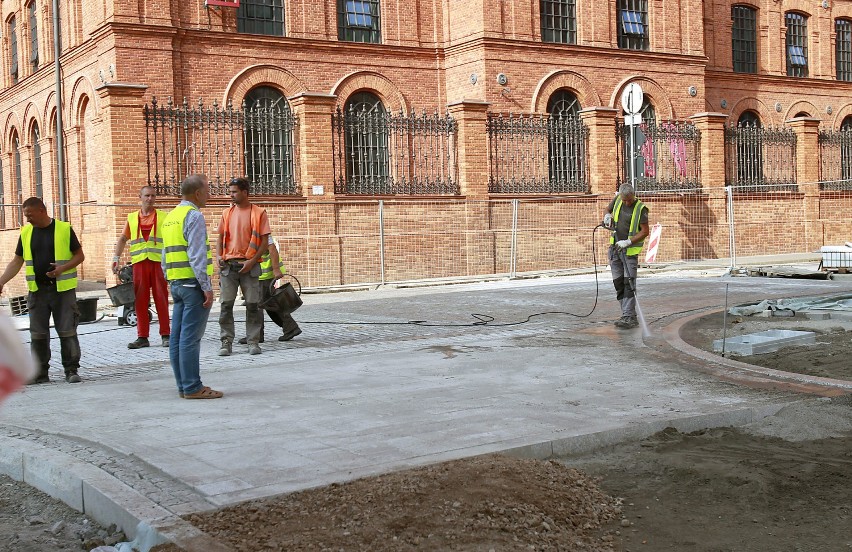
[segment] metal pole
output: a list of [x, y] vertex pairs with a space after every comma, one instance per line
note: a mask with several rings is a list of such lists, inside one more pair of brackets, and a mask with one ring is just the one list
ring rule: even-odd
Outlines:
[[516, 263], [517, 249], [518, 218], [519, 199], [512, 199], [512, 206], [513, 211], [512, 218], [512, 231], [510, 244], [511, 248], [510, 255], [510, 278], [515, 278], [517, 265]]
[[736, 246], [735, 227], [733, 203], [733, 186], [726, 186], [726, 197], [729, 225], [729, 249], [731, 261], [730, 271], [734, 270], [736, 266]]
[[63, 110], [62, 87], [60, 60], [61, 51], [60, 34], [59, 0], [53, 0], [54, 57], [55, 75], [56, 111], [56, 149], [58, 198], [60, 210], [59, 218], [64, 221], [68, 221], [66, 194], [64, 136], [62, 114]]
[[385, 246], [384, 233], [383, 204], [383, 200], [379, 200], [378, 204], [379, 226], [379, 232], [380, 244], [379, 244], [381, 279], [382, 286], [386, 283], [385, 278], [385, 258], [384, 254]]

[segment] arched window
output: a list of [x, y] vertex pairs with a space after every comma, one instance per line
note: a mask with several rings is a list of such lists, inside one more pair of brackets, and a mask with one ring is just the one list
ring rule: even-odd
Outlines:
[[841, 135], [841, 177], [845, 182], [845, 189], [852, 187], [852, 116], [846, 116], [843, 120], [840, 127]]
[[805, 117], [810, 117], [812, 116], [808, 113], [803, 111], [800, 111], [795, 114], [794, 118]]
[[41, 154], [40, 135], [38, 125], [34, 123], [32, 129], [31, 134], [33, 170], [33, 175], [35, 187], [35, 196], [43, 199], [42, 165], [41, 158]]
[[23, 194], [23, 189], [21, 165], [20, 141], [16, 132], [13, 137], [12, 142], [14, 149], [13, 160], [14, 158], [14, 167], [16, 190], [16, 198], [18, 206], [18, 224], [23, 226], [23, 213], [20, 204], [24, 201]]
[[651, 126], [657, 124], [655, 107], [647, 95], [644, 98], [643, 104], [640, 113], [642, 121], [645, 125]]
[[585, 129], [579, 118], [580, 104], [575, 94], [568, 90], [562, 89], [555, 92], [550, 98], [547, 105], [548, 119], [547, 123], [548, 141], [549, 179], [550, 192], [586, 192], [585, 163]]
[[370, 92], [359, 92], [352, 95], [345, 104], [345, 122], [346, 180], [349, 189], [358, 193], [381, 194], [390, 192], [388, 137], [387, 112], [380, 99]]
[[245, 115], [245, 158], [247, 178], [252, 182], [252, 192], [259, 194], [296, 194], [295, 181], [293, 132], [294, 118], [286, 98], [277, 89], [267, 86], [260, 86], [250, 90], [244, 99]]
[[740, 185], [757, 185], [764, 183], [763, 168], [763, 151], [762, 147], [763, 137], [762, 124], [758, 115], [752, 111], [744, 111], [738, 119], [739, 134], [737, 144], [737, 177]]
[[37, 33], [38, 24], [37, 9], [36, 1], [33, 0], [28, 7], [29, 12], [30, 38], [30, 59], [32, 72], [37, 72], [39, 65], [38, 31]]
[[788, 12], [785, 14], [786, 36], [786, 64], [788, 76], [804, 77], [808, 76], [807, 21], [807, 16], [794, 12]]
[[732, 46], [733, 68], [734, 72], [743, 73], [757, 73], [757, 35], [756, 30], [757, 10], [749, 6], [735, 5], [732, 9]]

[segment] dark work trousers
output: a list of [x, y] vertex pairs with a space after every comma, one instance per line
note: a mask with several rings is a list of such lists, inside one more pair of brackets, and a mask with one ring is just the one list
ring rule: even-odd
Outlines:
[[50, 341], [50, 319], [52, 314], [55, 329], [59, 337], [62, 362], [66, 376], [78, 373], [81, 355], [77, 331], [79, 316], [75, 290], [58, 292], [54, 286], [40, 285], [39, 290], [28, 294], [28, 304], [30, 324], [31, 350], [38, 369], [37, 378], [47, 377], [51, 358]]

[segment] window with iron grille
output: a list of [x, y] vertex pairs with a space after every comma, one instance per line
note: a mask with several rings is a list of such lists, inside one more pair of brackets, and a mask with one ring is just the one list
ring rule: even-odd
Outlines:
[[547, 107], [548, 117], [547, 126], [550, 192], [586, 192], [586, 167], [585, 128], [579, 120], [580, 104], [575, 94], [567, 89], [557, 90], [550, 98]]
[[842, 121], [840, 129], [840, 134], [841, 178], [844, 182], [846, 189], [852, 189], [852, 116], [847, 116]]
[[293, 132], [295, 121], [289, 105], [285, 97], [277, 89], [267, 86], [260, 86], [251, 90], [244, 98], [245, 134], [245, 149], [246, 175], [252, 184], [252, 192], [258, 194], [292, 194], [296, 192], [295, 181]]
[[785, 14], [786, 34], [786, 49], [787, 71], [787, 76], [808, 77], [807, 42], [807, 19], [804, 15], [793, 12], [788, 12]]
[[756, 18], [757, 10], [750, 6], [732, 6], [732, 45], [733, 71], [739, 73], [757, 73], [757, 45]]
[[36, 2], [32, 1], [29, 7], [30, 40], [30, 60], [33, 73], [38, 70], [39, 64], [39, 51], [38, 44], [37, 21], [37, 9]]
[[[647, 176], [651, 178], [654, 171], [650, 169], [654, 162], [655, 152], [653, 143], [648, 136], [656, 125], [656, 115], [655, 108], [646, 94], [639, 112], [641, 119], [641, 125], [623, 125], [624, 163], [624, 175], [628, 178], [631, 173], [631, 159], [633, 163], [633, 170], [637, 179], [643, 179]], [[634, 149], [631, 155], [631, 145]]]
[[837, 80], [846, 81], [852, 81], [852, 21], [838, 18], [835, 22], [836, 38], [836, 76]]
[[379, 0], [338, 0], [338, 39], [344, 41], [371, 43], [381, 43], [380, 10]]
[[[16, 184], [16, 195], [17, 203], [21, 203], [24, 201], [23, 192], [20, 147], [20, 141], [16, 135], [13, 140], [13, 143], [15, 147], [14, 156], [14, 168]], [[23, 226], [23, 215], [22, 208], [18, 208], [18, 224]]]
[[376, 194], [390, 193], [389, 162], [389, 141], [386, 110], [379, 98], [370, 92], [360, 92], [352, 95], [345, 105], [344, 111], [347, 116], [347, 125], [345, 129], [346, 177], [348, 187]]
[[242, 0], [237, 10], [237, 29], [239, 33], [284, 36], [284, 13], [283, 0]]
[[18, 62], [17, 41], [16, 20], [14, 16], [9, 19], [8, 25], [10, 41], [10, 54], [11, 58], [10, 63], [10, 73], [12, 84], [17, 84], [18, 80]]
[[618, 34], [618, 42], [619, 48], [638, 50], [646, 50], [649, 48], [648, 19], [648, 7], [647, 0], [619, 0], [618, 5], [618, 22], [617, 26]]
[[751, 111], [745, 111], [739, 116], [737, 125], [741, 131], [737, 145], [737, 179], [740, 184], [762, 184], [764, 179], [763, 174], [763, 152], [761, 144], [761, 135], [762, 124], [758, 115]]
[[542, 41], [549, 42], [569, 44], [576, 44], [576, 0], [541, 0], [540, 7]]
[[34, 124], [31, 136], [33, 147], [33, 171], [35, 187], [35, 197], [43, 197], [42, 169], [41, 152], [41, 145], [39, 144], [40, 136], [38, 127]]

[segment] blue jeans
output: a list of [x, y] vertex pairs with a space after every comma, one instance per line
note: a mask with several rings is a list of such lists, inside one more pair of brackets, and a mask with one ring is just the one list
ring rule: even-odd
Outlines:
[[203, 387], [200, 377], [200, 341], [205, 331], [210, 309], [203, 307], [204, 299], [204, 294], [196, 280], [177, 280], [170, 283], [174, 305], [170, 338], [170, 358], [179, 393], [192, 394], [198, 391]]

